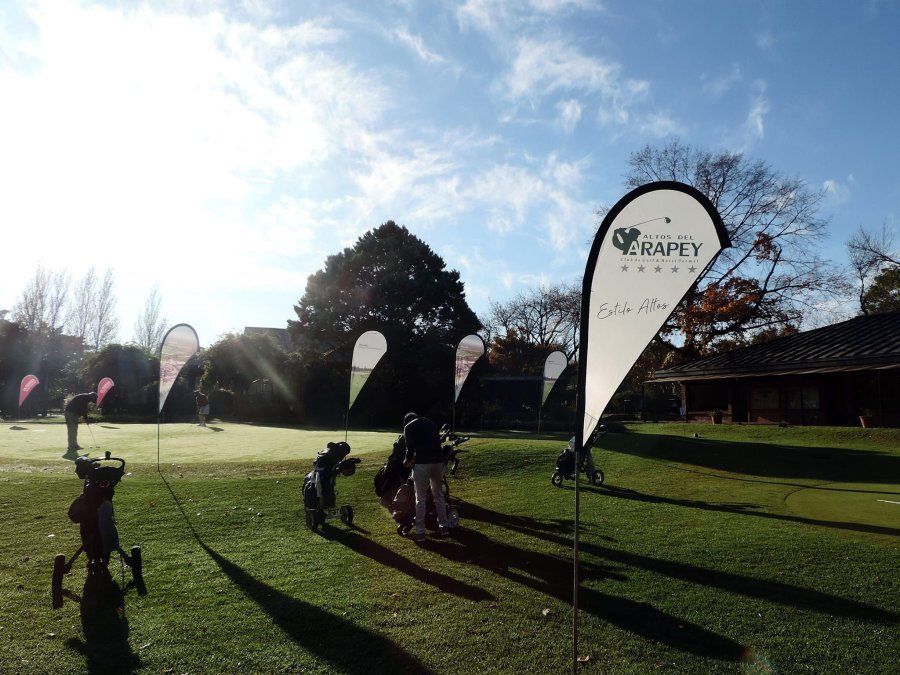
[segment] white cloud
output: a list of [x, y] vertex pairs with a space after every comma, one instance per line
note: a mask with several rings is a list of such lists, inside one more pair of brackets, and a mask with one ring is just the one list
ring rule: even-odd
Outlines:
[[756, 43], [758, 48], [764, 51], [768, 51], [775, 45], [776, 39], [775, 35], [769, 30], [765, 30], [757, 34], [756, 39]]
[[570, 134], [573, 132], [582, 115], [582, 107], [577, 99], [567, 99], [569, 100], [560, 101], [555, 105], [559, 113], [559, 123], [565, 133]]
[[562, 91], [574, 91], [599, 92], [611, 97], [617, 94], [619, 89], [618, 79], [620, 68], [619, 64], [588, 56], [561, 40], [538, 40], [530, 38], [522, 38], [517, 41], [515, 57], [504, 82], [506, 95], [511, 99], [536, 98]]
[[750, 108], [744, 125], [745, 135], [745, 145], [749, 145], [753, 142], [762, 139], [765, 134], [765, 116], [771, 111], [771, 106], [766, 94], [767, 86], [765, 81], [761, 80], [756, 80], [753, 84], [753, 95]]
[[658, 138], [680, 134], [684, 132], [682, 125], [668, 113], [661, 111], [656, 111], [641, 118], [638, 126], [641, 133]]
[[[17, 103], [0, 107], [0, 182], [5, 188], [0, 210], [5, 246], [24, 253], [5, 262], [0, 274], [3, 302], [34, 265], [35, 233], [39, 233], [47, 264], [73, 270], [111, 265], [136, 288], [187, 274], [203, 261], [211, 261], [224, 273], [205, 277], [207, 288], [273, 288], [302, 279], [297, 261], [310, 253], [318, 231], [329, 223], [328, 200], [304, 198], [304, 185], [336, 159], [379, 152], [369, 133], [388, 108], [389, 97], [377, 79], [332, 57], [329, 51], [345, 35], [326, 21], [309, 21], [287, 26], [256, 25], [215, 13], [186, 15], [148, 8], [129, 10], [56, 1], [30, 4], [24, 8], [35, 30], [4, 46], [13, 57], [0, 62], [0, 88], [5, 100]], [[130, 326], [129, 308], [142, 302], [145, 288], [137, 298], [120, 297], [124, 326]], [[293, 184], [294, 201], [279, 198], [286, 184]]]
[[719, 98], [730, 90], [736, 84], [741, 80], [742, 76], [741, 70], [738, 63], [733, 63], [727, 71], [714, 76], [704, 74], [701, 78], [703, 92], [709, 94], [714, 98]]
[[515, 25], [534, 13], [546, 16], [557, 15], [577, 10], [599, 11], [603, 9], [602, 3], [597, 0], [467, 0], [455, 10], [457, 21], [461, 29], [473, 28], [487, 32], [492, 32]]
[[[829, 200], [834, 204], [842, 204], [850, 200], [851, 192], [849, 185], [838, 181], [834, 179], [828, 179], [823, 182], [822, 188]], [[853, 183], [854, 179], [852, 173], [848, 177], [847, 183]]]
[[407, 47], [423, 61], [430, 64], [444, 64], [448, 61], [445, 57], [430, 50], [425, 46], [424, 42], [420, 36], [411, 34], [408, 29], [400, 27], [393, 30], [391, 34], [392, 37]]

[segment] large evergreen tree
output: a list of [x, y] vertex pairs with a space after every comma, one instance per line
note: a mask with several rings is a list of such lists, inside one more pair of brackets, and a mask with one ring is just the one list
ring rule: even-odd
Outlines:
[[323, 419], [338, 419], [346, 402], [346, 375], [355, 339], [366, 330], [380, 330], [388, 340], [388, 355], [376, 371], [355, 406], [353, 420], [391, 422], [408, 408], [435, 415], [449, 406], [453, 347], [460, 338], [481, 328], [479, 320], [466, 302], [463, 284], [457, 271], [447, 269], [446, 262], [424, 242], [391, 220], [361, 236], [353, 246], [327, 258], [325, 267], [309, 277], [305, 293], [295, 308], [297, 319], [287, 323], [305, 366], [307, 412]]

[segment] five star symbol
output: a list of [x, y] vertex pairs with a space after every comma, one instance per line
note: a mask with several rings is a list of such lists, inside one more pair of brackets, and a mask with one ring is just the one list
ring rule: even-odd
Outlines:
[[[646, 271], [647, 267], [642, 264], [635, 267], [637, 272], [642, 273]], [[671, 272], [675, 274], [679, 273], [680, 269], [676, 264], [670, 267]], [[692, 265], [687, 268], [687, 272], [693, 274], [697, 272], [696, 266]], [[662, 273], [662, 265], [654, 265], [653, 269], [655, 273]], [[628, 264], [622, 264], [620, 268], [622, 272], [628, 272], [630, 268]]]

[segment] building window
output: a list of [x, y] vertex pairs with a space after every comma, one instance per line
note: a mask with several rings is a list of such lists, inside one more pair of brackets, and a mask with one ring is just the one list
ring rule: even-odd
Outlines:
[[792, 389], [788, 391], [788, 409], [793, 410], [818, 410], [820, 406], [818, 387], [808, 386], [803, 386], [805, 387]]
[[775, 388], [753, 388], [751, 391], [751, 408], [759, 410], [775, 410], [780, 408], [778, 390]]

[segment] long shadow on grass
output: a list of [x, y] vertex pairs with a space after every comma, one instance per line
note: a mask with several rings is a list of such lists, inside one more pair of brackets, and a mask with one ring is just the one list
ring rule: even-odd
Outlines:
[[332, 669], [350, 672], [431, 673], [419, 660], [388, 639], [308, 603], [293, 597], [257, 579], [241, 567], [229, 560], [207, 545], [195, 529], [176, 494], [164, 476], [160, 475], [182, 515], [195, 540], [229, 578], [245, 595], [259, 606], [295, 643], [329, 663]]
[[836, 482], [883, 483], [887, 477], [900, 475], [900, 455], [890, 455], [875, 451], [865, 451], [842, 448], [793, 446], [767, 443], [737, 442], [718, 439], [698, 439], [666, 434], [617, 433], [606, 435], [600, 443], [603, 448], [627, 454], [697, 466], [739, 474]]
[[435, 587], [440, 591], [456, 595], [462, 598], [475, 601], [494, 600], [494, 596], [482, 588], [471, 585], [447, 575], [429, 570], [413, 562], [388, 548], [383, 546], [352, 531], [345, 531], [325, 525], [321, 534], [327, 538], [343, 545], [355, 552], [365, 556], [382, 565], [392, 568], [417, 580]]
[[[752, 504], [732, 503], [711, 503], [699, 500], [682, 499], [665, 497], [643, 493], [633, 490], [608, 486], [605, 490], [583, 485], [582, 490], [622, 499], [654, 504], [663, 504], [710, 511], [751, 516], [845, 530], [884, 535], [900, 536], [900, 529], [882, 526], [840, 521], [829, 521], [755, 510], [756, 506]], [[565, 489], [573, 489], [566, 485]]]
[[129, 626], [124, 610], [124, 592], [107, 571], [87, 577], [80, 599], [80, 612], [84, 641], [72, 638], [65, 642], [67, 646], [83, 655], [86, 660], [86, 672], [91, 674], [108, 673], [131, 673], [142, 666], [140, 657], [132, 651], [129, 641]]
[[[454, 540], [429, 543], [429, 548], [450, 560], [460, 563], [474, 564], [488, 571], [564, 602], [571, 602], [571, 588], [572, 568], [569, 560], [516, 547], [491, 539], [476, 531], [466, 528], [455, 532]], [[685, 652], [705, 657], [731, 661], [741, 660], [745, 654], [745, 648], [737, 642], [679, 618], [667, 614], [647, 604], [582, 587], [580, 594], [582, 610], [618, 627], [653, 641], [658, 641]], [[582, 579], [600, 576], [624, 581], [627, 577], [604, 570], [596, 565], [582, 564]]]
[[[604, 559], [650, 571], [674, 578], [747, 596], [826, 614], [888, 624], [897, 623], [900, 617], [897, 613], [881, 609], [867, 604], [788, 584], [719, 571], [693, 565], [651, 557], [597, 545], [582, 539], [579, 546], [583, 551]], [[552, 534], [539, 527], [530, 527], [527, 523], [533, 519], [522, 516], [511, 516], [467, 502], [459, 502], [460, 517], [496, 525], [561, 546], [571, 546], [571, 540], [566, 537]]]

